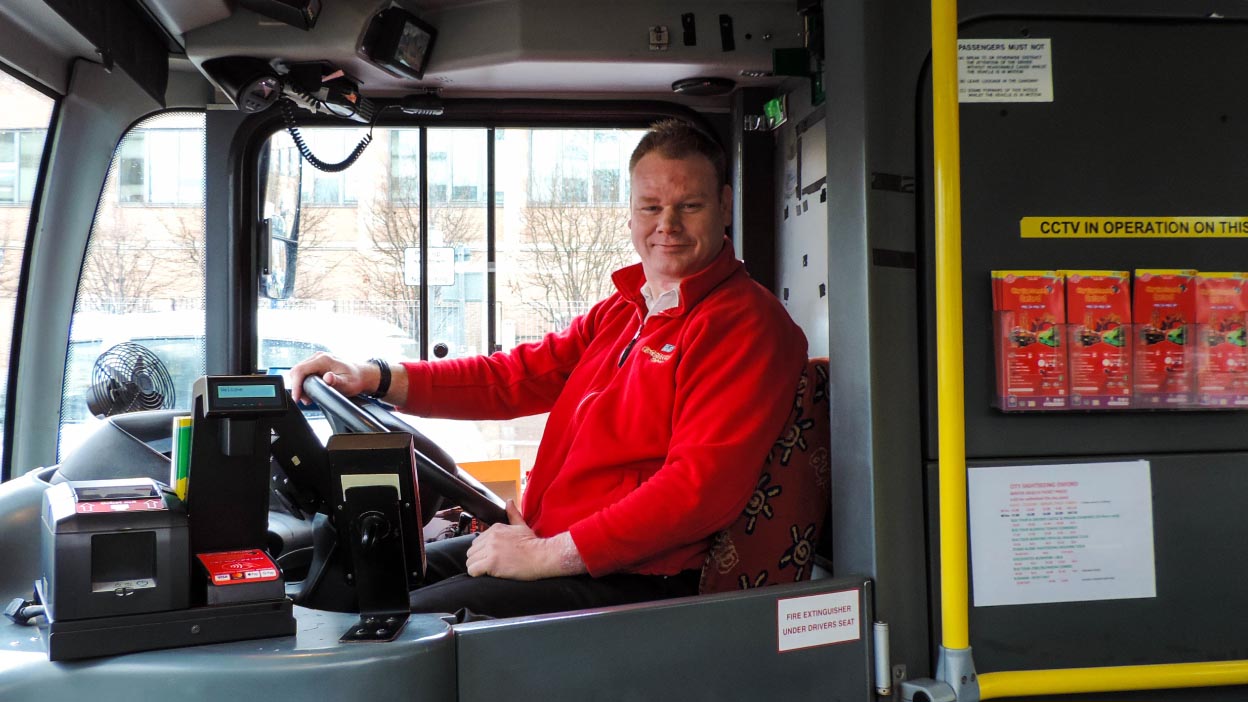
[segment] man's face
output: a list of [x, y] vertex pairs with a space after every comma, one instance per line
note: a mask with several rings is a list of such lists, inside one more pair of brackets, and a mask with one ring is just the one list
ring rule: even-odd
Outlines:
[[640, 256], [647, 281], [663, 290], [676, 286], [680, 280], [706, 268], [721, 251], [726, 224], [731, 218], [731, 187], [719, 188], [714, 168], [709, 160], [701, 156], [670, 160], [654, 151], [639, 160], [631, 174], [631, 210], [629, 222], [632, 241]]

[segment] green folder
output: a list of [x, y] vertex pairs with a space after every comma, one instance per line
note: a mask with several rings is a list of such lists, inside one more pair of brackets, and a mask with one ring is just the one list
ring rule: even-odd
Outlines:
[[179, 499], [185, 501], [187, 497], [191, 456], [192, 434], [193, 419], [189, 417], [175, 417], [173, 421], [170, 483]]

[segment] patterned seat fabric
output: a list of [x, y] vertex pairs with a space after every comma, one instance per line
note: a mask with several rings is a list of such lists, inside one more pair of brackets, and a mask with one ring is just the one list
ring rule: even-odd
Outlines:
[[809, 361], [802, 375], [786, 428], [767, 456], [755, 490], [741, 515], [732, 525], [716, 534], [702, 571], [699, 589], [704, 594], [801, 581], [810, 579], [816, 550], [830, 507], [830, 415], [828, 395], [828, 359], [816, 358]]

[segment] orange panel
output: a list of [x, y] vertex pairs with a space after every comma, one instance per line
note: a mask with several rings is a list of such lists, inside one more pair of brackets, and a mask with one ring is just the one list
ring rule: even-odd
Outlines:
[[512, 499], [519, 502], [521, 491], [521, 465], [519, 459], [499, 459], [493, 460], [459, 463], [461, 468], [483, 483], [500, 497], [504, 499]]

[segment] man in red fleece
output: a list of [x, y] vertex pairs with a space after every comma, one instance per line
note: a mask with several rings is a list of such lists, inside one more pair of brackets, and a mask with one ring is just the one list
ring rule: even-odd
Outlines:
[[632, 153], [629, 229], [642, 263], [614, 272], [615, 292], [561, 332], [492, 356], [428, 362], [352, 362], [319, 353], [291, 369], [293, 396], [300, 400], [302, 378], [314, 373], [345, 395], [372, 394], [416, 415], [466, 419], [500, 419], [551, 412], [520, 509], [508, 503], [509, 524], [495, 524], [482, 534], [429, 544], [428, 584], [412, 593], [413, 611], [469, 611], [495, 616], [514, 616], [694, 594], [711, 536], [737, 518], [752, 492], [765, 456], [783, 427], [806, 356], [806, 338], [774, 296], [749, 278], [724, 232], [732, 216], [724, 153], [711, 139], [683, 122], [668, 119], [655, 125]]

